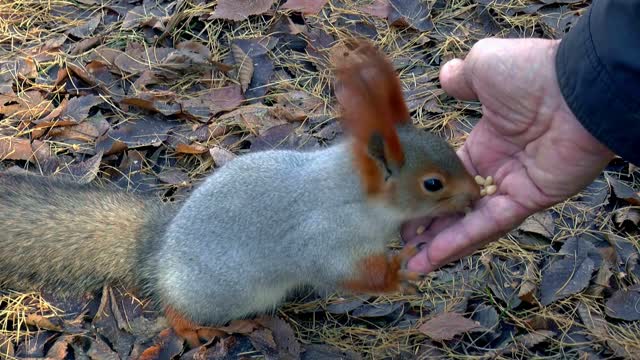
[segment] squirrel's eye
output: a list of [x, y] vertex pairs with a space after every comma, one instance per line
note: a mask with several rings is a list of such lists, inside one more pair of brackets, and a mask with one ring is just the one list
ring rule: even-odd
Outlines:
[[435, 192], [440, 190], [444, 187], [442, 183], [439, 179], [435, 178], [428, 178], [423, 181], [423, 185], [424, 189], [430, 192]]

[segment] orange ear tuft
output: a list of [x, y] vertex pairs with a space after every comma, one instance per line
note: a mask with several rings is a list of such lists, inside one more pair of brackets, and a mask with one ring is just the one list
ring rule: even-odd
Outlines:
[[366, 155], [366, 149], [370, 139], [377, 132], [384, 141], [386, 157], [400, 167], [404, 162], [404, 154], [396, 132], [395, 125], [409, 121], [410, 115], [402, 94], [400, 81], [392, 65], [383, 53], [379, 51], [369, 42], [365, 40], [351, 40], [346, 43], [349, 51], [345, 51], [341, 60], [335, 67], [336, 75], [336, 97], [342, 108], [342, 118], [343, 126], [356, 138], [356, 159], [369, 194], [376, 193], [382, 189], [382, 177], [373, 159]]

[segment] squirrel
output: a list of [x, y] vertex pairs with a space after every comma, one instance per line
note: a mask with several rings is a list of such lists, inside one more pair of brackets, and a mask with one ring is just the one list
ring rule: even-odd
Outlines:
[[159, 305], [176, 333], [194, 347], [213, 334], [214, 327], [276, 309], [292, 291], [304, 286], [357, 293], [380, 294], [398, 291], [411, 291], [411, 282], [422, 279], [423, 274], [406, 270], [406, 262], [420, 250], [420, 245], [407, 245], [398, 252], [390, 252], [388, 243], [406, 220], [462, 212], [481, 196], [479, 187], [446, 140], [414, 126], [403, 98], [399, 77], [384, 54], [365, 40], [350, 40], [340, 64], [335, 65], [335, 94], [342, 110], [341, 122], [349, 135], [331, 146], [305, 151], [276, 149], [241, 155], [209, 174], [184, 201], [170, 205], [150, 196], [44, 176], [0, 174], [0, 285], [12, 287], [49, 287], [63, 291], [90, 291], [115, 282], [137, 290]]

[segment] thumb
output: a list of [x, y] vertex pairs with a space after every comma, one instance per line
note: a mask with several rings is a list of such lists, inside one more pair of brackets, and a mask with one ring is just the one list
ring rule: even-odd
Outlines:
[[450, 95], [462, 100], [477, 100], [477, 96], [471, 86], [470, 82], [465, 75], [465, 60], [459, 59], [453, 59], [444, 64], [440, 72], [440, 81], [443, 89]]

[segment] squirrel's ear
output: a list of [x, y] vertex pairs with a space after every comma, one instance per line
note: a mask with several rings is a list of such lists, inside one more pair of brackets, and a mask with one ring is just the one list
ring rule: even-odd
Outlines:
[[390, 177], [397, 174], [399, 171], [399, 165], [389, 161], [387, 152], [383, 136], [376, 132], [371, 135], [371, 136], [367, 145], [367, 151], [369, 156], [378, 162], [384, 172], [384, 180], [386, 180]]
[[342, 109], [342, 124], [351, 134], [355, 141], [354, 149], [356, 164], [359, 168], [367, 189], [370, 194], [380, 190], [386, 176], [382, 176], [378, 161], [382, 161], [386, 170], [400, 168], [404, 163], [404, 153], [398, 137], [396, 126], [410, 120], [408, 109], [404, 100], [399, 79], [390, 61], [367, 40], [349, 40], [343, 56], [335, 66], [336, 76], [335, 93]]

